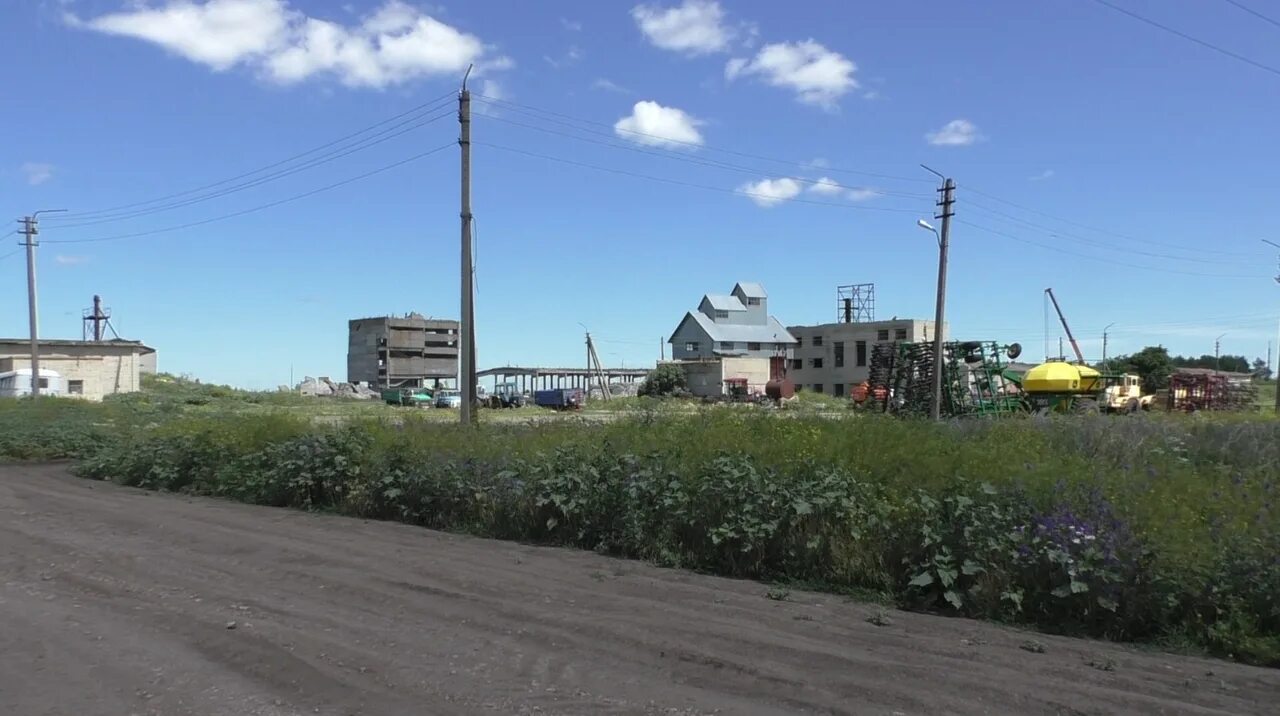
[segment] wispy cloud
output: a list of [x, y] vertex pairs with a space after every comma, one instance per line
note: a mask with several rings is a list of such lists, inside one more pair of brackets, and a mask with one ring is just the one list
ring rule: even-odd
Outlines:
[[1036, 175], [1029, 177], [1029, 181], [1043, 181], [1051, 178], [1055, 175], [1055, 171], [1051, 169], [1047, 169]]
[[738, 192], [744, 194], [759, 206], [768, 208], [794, 198], [801, 192], [801, 184], [793, 179], [785, 177], [776, 179], [763, 179], [756, 182], [746, 183], [738, 187]]
[[583, 54], [580, 48], [576, 46], [570, 46], [563, 56], [558, 58], [547, 55], [543, 56], [544, 61], [548, 63], [553, 68], [557, 69], [574, 64], [582, 58]]
[[839, 194], [843, 191], [843, 187], [833, 180], [827, 177], [821, 177], [808, 186], [808, 191], [825, 196], [833, 196]]
[[757, 76], [767, 84], [793, 90], [800, 102], [834, 110], [839, 98], [860, 86], [854, 76], [857, 67], [854, 63], [839, 53], [828, 49], [812, 39], [796, 43], [777, 43], [765, 45], [753, 58], [733, 58], [726, 64], [725, 75], [729, 81], [744, 76]]
[[158, 3], [129, 2], [125, 10], [85, 19], [69, 13], [64, 16], [70, 26], [150, 42], [184, 58], [218, 71], [247, 66], [272, 83], [293, 84], [320, 77], [333, 77], [346, 86], [383, 88], [434, 75], [457, 75], [474, 63], [478, 72], [509, 67], [514, 64], [476, 36], [453, 27], [402, 0], [386, 0], [377, 9], [350, 25], [311, 17], [284, 0], [209, 0], [200, 4], [189, 0], [164, 0]]
[[610, 80], [603, 78], [598, 78], [592, 82], [591, 88], [595, 89], [624, 94], [631, 94], [631, 90], [617, 84]]
[[559, 21], [562, 27], [566, 30], [573, 32], [578, 32], [582, 30], [584, 25], [579, 21], [574, 21], [563, 17], [559, 19]]
[[877, 189], [869, 187], [857, 187], [849, 190], [847, 196], [851, 201], [858, 202], [866, 201], [883, 196], [883, 192]]
[[57, 264], [67, 266], [84, 264], [89, 262], [90, 257], [83, 255], [64, 255], [60, 254], [55, 256], [55, 261]]
[[940, 129], [926, 134], [926, 140], [931, 144], [937, 146], [969, 146], [983, 139], [976, 125], [966, 119], [956, 119], [949, 122]]
[[39, 162], [27, 162], [22, 164], [20, 169], [24, 176], [27, 183], [32, 186], [37, 186], [50, 180], [53, 176], [55, 167], [52, 164]]

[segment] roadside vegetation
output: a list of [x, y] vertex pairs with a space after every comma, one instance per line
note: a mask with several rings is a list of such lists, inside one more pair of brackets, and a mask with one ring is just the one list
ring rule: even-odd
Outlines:
[[1280, 666], [1280, 420], [1237, 415], [978, 421], [938, 424], [861, 416], [831, 421], [819, 408], [790, 411], [786, 421], [747, 406], [679, 407], [650, 398], [629, 399], [629, 409], [612, 421], [491, 422], [469, 430], [407, 409], [319, 423], [288, 394], [281, 397], [207, 396], [215, 388], [179, 386], [91, 404], [60, 400], [0, 401], [0, 458], [38, 460], [72, 458], [83, 476], [134, 486], [394, 521], [503, 539], [569, 546], [713, 573], [876, 596], [906, 608], [1023, 624], [1054, 632], [1198, 649], [1252, 663]]

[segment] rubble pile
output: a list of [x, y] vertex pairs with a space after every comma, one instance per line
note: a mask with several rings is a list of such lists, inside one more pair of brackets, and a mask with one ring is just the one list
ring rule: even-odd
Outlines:
[[328, 377], [315, 378], [308, 376], [294, 389], [300, 394], [314, 396], [325, 396], [346, 399], [367, 400], [379, 398], [380, 394], [365, 383], [334, 382]]

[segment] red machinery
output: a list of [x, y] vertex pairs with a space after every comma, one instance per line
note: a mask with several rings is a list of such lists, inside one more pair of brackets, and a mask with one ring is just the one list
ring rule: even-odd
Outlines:
[[795, 396], [795, 385], [787, 376], [787, 360], [784, 353], [770, 357], [770, 378], [765, 388], [765, 392], [768, 398], [778, 404]]

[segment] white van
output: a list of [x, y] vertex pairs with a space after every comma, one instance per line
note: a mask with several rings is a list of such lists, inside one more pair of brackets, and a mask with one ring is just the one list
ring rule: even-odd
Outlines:
[[[28, 368], [23, 368], [14, 371], [0, 372], [0, 397], [20, 397], [30, 395], [32, 383], [32, 370]], [[40, 373], [40, 391], [42, 395], [55, 396], [63, 396], [64, 389], [62, 377], [55, 371], [41, 368]]]

